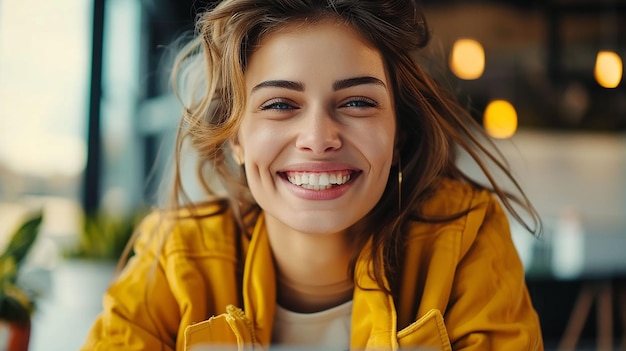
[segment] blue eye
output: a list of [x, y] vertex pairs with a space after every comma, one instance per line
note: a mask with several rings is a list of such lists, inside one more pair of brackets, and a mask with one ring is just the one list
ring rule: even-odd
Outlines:
[[374, 107], [378, 105], [372, 100], [364, 98], [359, 98], [350, 101], [345, 104], [344, 103], [344, 107], [350, 107], [363, 108]]
[[261, 106], [261, 110], [287, 110], [294, 109], [295, 107], [285, 102], [273, 100], [268, 101], [268, 102]]

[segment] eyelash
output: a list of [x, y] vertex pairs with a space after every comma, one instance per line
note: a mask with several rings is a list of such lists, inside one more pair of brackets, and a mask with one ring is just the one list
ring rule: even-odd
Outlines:
[[[284, 101], [283, 99], [271, 99], [265, 103], [259, 108], [262, 110], [289, 110], [297, 108], [295, 107], [289, 103]], [[277, 106], [286, 106], [280, 108]]]
[[[262, 110], [290, 110], [298, 108], [282, 99], [271, 99], [265, 103], [259, 108]], [[376, 107], [379, 105], [373, 100], [368, 98], [362, 97], [355, 97], [350, 100], [342, 105], [342, 107], [353, 108], [369, 108]], [[360, 105], [354, 105], [355, 103]]]
[[[368, 98], [362, 97], [357, 97], [353, 98], [344, 104], [343, 103], [343, 107], [354, 108], [369, 108], [376, 107], [379, 105], [373, 100]], [[362, 103], [357, 106], [353, 105], [354, 106], [347, 106], [355, 103]]]

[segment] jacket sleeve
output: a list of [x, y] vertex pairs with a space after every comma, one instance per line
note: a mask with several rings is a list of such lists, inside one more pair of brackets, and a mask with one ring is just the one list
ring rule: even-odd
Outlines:
[[475, 350], [544, 350], [539, 320], [531, 302], [525, 281], [525, 273], [512, 239], [507, 218], [498, 201], [485, 192], [474, 198], [475, 209], [468, 214], [466, 225], [462, 235], [460, 254], [448, 307], [445, 316], [446, 324], [453, 349], [466, 351]]
[[91, 328], [81, 350], [174, 350], [180, 317], [177, 303], [170, 290], [159, 254], [161, 246], [155, 232], [156, 213], [143, 221], [139, 228], [138, 239], [135, 245], [135, 254], [129, 261], [125, 268], [107, 290], [103, 299], [103, 311], [97, 318]]

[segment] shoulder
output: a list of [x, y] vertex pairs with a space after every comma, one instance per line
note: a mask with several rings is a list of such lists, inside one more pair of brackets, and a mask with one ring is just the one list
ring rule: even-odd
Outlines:
[[438, 235], [445, 232], [455, 237], [455, 241], [461, 245], [461, 251], [468, 248], [477, 238], [480, 233], [486, 231], [505, 234], [509, 233], [509, 224], [507, 216], [501, 207], [498, 198], [489, 191], [461, 181], [445, 178], [440, 181], [419, 212], [421, 219], [411, 224], [411, 236]]
[[424, 204], [420, 211], [425, 218], [443, 218], [452, 216], [467, 211], [471, 212], [487, 206], [490, 201], [494, 200], [493, 196], [488, 190], [477, 187], [465, 182], [448, 178], [442, 178], [437, 184], [428, 199]]
[[195, 255], [205, 255], [220, 252], [224, 254], [235, 253], [236, 235], [238, 233], [237, 224], [226, 201], [213, 201], [205, 203], [196, 204], [192, 207], [187, 207], [176, 210], [155, 210], [145, 217], [136, 230], [137, 240], [135, 244], [135, 250], [155, 250], [166, 256], [174, 254]]

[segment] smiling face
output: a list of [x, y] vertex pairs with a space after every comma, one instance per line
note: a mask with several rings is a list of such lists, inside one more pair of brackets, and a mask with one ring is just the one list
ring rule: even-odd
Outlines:
[[247, 101], [240, 130], [232, 146], [235, 157], [244, 163], [249, 187], [254, 198], [265, 213], [268, 230], [321, 234], [340, 233], [364, 217], [377, 203], [384, 191], [392, 162], [396, 126], [391, 87], [380, 53], [367, 44], [354, 30], [331, 20], [315, 24], [292, 25], [265, 37], [249, 59], [245, 76]]

